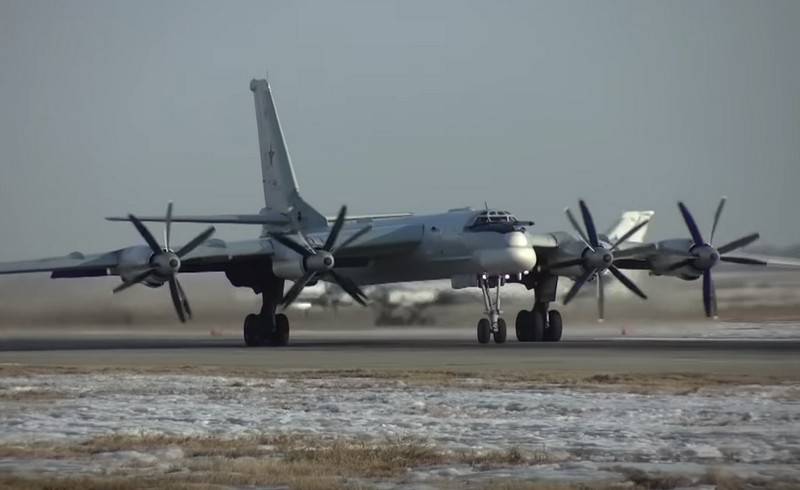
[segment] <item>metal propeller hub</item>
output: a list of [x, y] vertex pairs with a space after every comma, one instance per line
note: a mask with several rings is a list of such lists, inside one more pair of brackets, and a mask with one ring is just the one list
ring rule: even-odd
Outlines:
[[335, 264], [335, 259], [332, 253], [324, 250], [321, 250], [316, 253], [305, 258], [304, 261], [305, 268], [307, 271], [324, 272], [331, 270]]
[[181, 264], [180, 258], [173, 251], [167, 251], [156, 255], [151, 259], [151, 263], [155, 268], [154, 273], [155, 273], [163, 277], [167, 277], [175, 274], [180, 270]]
[[613, 253], [609, 250], [602, 247], [599, 247], [593, 250], [588, 247], [584, 253], [584, 258], [585, 262], [583, 266], [587, 269], [600, 270], [606, 270], [613, 264], [614, 258]]
[[694, 247], [690, 252], [696, 257], [691, 265], [700, 270], [707, 270], [712, 268], [719, 262], [720, 256], [716, 249], [710, 245], [706, 244]]

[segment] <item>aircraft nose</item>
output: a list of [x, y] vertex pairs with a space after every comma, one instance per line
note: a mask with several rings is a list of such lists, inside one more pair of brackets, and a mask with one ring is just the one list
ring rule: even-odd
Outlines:
[[492, 274], [514, 274], [532, 270], [537, 260], [536, 253], [523, 232], [513, 232], [502, 235], [503, 245], [490, 248], [483, 248], [477, 252], [476, 257], [482, 272]]
[[512, 247], [530, 247], [529, 243], [524, 233], [520, 232], [512, 232], [505, 235], [506, 236], [507, 244]]
[[532, 270], [536, 263], [536, 253], [532, 247], [511, 247], [508, 251], [510, 262], [515, 267], [509, 271], [515, 273]]

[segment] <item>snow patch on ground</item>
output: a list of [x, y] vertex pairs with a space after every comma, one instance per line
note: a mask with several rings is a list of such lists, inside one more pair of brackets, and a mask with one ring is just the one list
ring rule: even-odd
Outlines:
[[[435, 444], [442, 449], [487, 451], [515, 449], [559, 455], [560, 463], [513, 469], [520, 478], [535, 470], [537, 478], [603, 479], [613, 466], [655, 465], [656, 469], [731, 466], [759, 474], [780, 468], [800, 480], [800, 470], [790, 471], [800, 458], [800, 404], [794, 386], [739, 387], [721, 391], [675, 395], [597, 391], [548, 386], [491, 385], [475, 380], [454, 387], [416, 386], [391, 380], [352, 378], [259, 379], [180, 375], [38, 375], [0, 378], [0, 393], [27, 390], [57, 390], [64, 398], [44, 401], [0, 401], [0, 444], [77, 441], [112, 433], [234, 437], [247, 435], [284, 433], [377, 440], [408, 436]], [[0, 471], [56, 471], [63, 474], [102, 471], [123, 465], [166, 464], [184, 458], [181, 449], [173, 446], [156, 453], [120, 452], [97, 455], [91, 462], [62, 460], [0, 460]], [[456, 478], [476, 471], [468, 466], [418, 470], [417, 478]]]

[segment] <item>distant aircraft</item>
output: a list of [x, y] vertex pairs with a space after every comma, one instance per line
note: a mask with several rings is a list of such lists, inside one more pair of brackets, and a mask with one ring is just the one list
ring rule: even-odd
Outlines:
[[[638, 242], [653, 213], [639, 212], [623, 215], [623, 221], [607, 236], [598, 233], [586, 202], [579, 201], [583, 229], [569, 210], [565, 212], [578, 237], [566, 232], [533, 233], [533, 224], [502, 210], [461, 208], [433, 215], [392, 214], [349, 216], [344, 205], [335, 218], [326, 218], [301, 197], [267, 80], [251, 80], [250, 89], [254, 93], [265, 207], [257, 214], [189, 216], [173, 214], [173, 204], [168, 204], [165, 216], [117, 217], [108, 220], [131, 222], [146, 243], [90, 256], [77, 252], [64, 257], [0, 264], [0, 274], [48, 271], [54, 279], [114, 275], [122, 280], [115, 293], [138, 284], [156, 288], [167, 284], [179, 320], [192, 316], [188, 299], [178, 279], [178, 273], [223, 271], [233, 286], [250, 288], [263, 299], [260, 313], [247, 315], [242, 329], [246, 346], [287, 345], [290, 332], [289, 319], [277, 309], [289, 307], [306, 287], [321, 281], [335, 283], [360, 305], [368, 302], [363, 285], [443, 279], [449, 279], [454, 288], [477, 287], [481, 291], [486, 315], [476, 323], [479, 343], [504, 343], [508, 332], [501, 308], [501, 286], [518, 281], [534, 292], [533, 308], [518, 312], [515, 325], [519, 341], [559, 341], [562, 336], [562, 316], [549, 305], [555, 300], [559, 277], [567, 277], [575, 281], [562, 302], [568, 303], [588, 281], [596, 283], [599, 316], [603, 317], [605, 277], [609, 275], [642, 299], [647, 297], [620, 269], [648, 269], [654, 273], [690, 279], [704, 277], [704, 301], [709, 317], [716, 311], [710, 271], [720, 260], [764, 266], [763, 261], [726, 255], [756, 240], [759, 234], [751, 234], [715, 249], [711, 244], [722, 207], [718, 209], [709, 243], [705, 242], [687, 208], [679, 205], [692, 237], [648, 244]], [[171, 243], [171, 226], [178, 222], [189, 223], [261, 225], [261, 236], [251, 240], [229, 242], [211, 238], [215, 231], [213, 225], [182, 246]], [[143, 222], [164, 222], [164, 237], [160, 243]], [[283, 288], [286, 280], [295, 281], [288, 291]]]

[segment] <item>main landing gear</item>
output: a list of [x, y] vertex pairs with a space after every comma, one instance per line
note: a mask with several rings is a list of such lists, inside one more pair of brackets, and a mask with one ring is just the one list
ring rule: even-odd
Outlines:
[[[488, 343], [493, 336], [495, 343], [501, 344], [505, 342], [507, 337], [507, 328], [505, 320], [500, 317], [502, 311], [500, 308], [500, 288], [504, 283], [503, 277], [495, 277], [489, 278], [485, 276], [481, 276], [477, 279], [483, 295], [487, 318], [482, 318], [477, 325], [477, 335], [479, 343], [484, 344]], [[490, 290], [493, 286], [495, 289], [494, 296]]]
[[272, 317], [262, 315], [250, 314], [245, 318], [243, 330], [245, 345], [249, 347], [262, 346], [287, 346], [289, 339], [290, 329], [288, 317], [282, 313], [277, 314]]
[[248, 287], [256, 294], [260, 294], [262, 298], [262, 307], [259, 314], [249, 314], [245, 319], [243, 327], [243, 336], [245, 345], [249, 347], [264, 346], [284, 346], [288, 344], [290, 330], [288, 317], [281, 313], [276, 313], [276, 309], [283, 299], [285, 281], [274, 275], [271, 260], [256, 260], [252, 261], [233, 262], [225, 271], [226, 276], [234, 287]]
[[551, 310], [548, 312], [548, 302], [537, 302], [532, 310], [522, 310], [517, 314], [515, 326], [517, 339], [521, 342], [537, 342], [541, 341], [554, 342], [560, 341], [562, 336], [562, 320], [560, 312], [556, 310]]
[[275, 312], [281, 299], [283, 288], [282, 280], [279, 287], [273, 287], [262, 291], [262, 307], [259, 314], [250, 314], [245, 319], [243, 329], [245, 345], [249, 347], [262, 346], [286, 346], [289, 340], [290, 332], [289, 320], [285, 314]]

